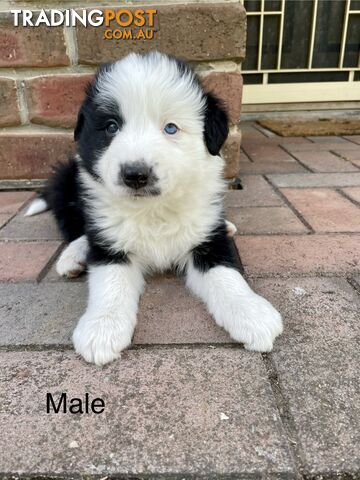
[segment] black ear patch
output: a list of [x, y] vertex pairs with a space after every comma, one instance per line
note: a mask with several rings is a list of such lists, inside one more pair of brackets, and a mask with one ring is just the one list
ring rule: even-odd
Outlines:
[[218, 155], [229, 133], [228, 120], [228, 115], [221, 101], [212, 94], [208, 93], [204, 95], [206, 99], [205, 112], [205, 118], [204, 135], [205, 143], [210, 154], [213, 155]]
[[76, 128], [75, 126], [74, 135], [74, 140], [77, 141], [79, 140], [81, 132], [83, 128], [85, 121], [85, 117], [82, 108], [81, 108], [78, 114]]

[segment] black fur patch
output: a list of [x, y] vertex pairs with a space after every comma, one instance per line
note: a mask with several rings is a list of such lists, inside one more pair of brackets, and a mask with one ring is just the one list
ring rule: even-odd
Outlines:
[[128, 256], [122, 251], [118, 252], [114, 252], [109, 248], [99, 243], [94, 243], [89, 239], [90, 249], [88, 254], [87, 261], [89, 265], [104, 265], [118, 263], [116, 264], [123, 263], [129, 264], [130, 262]]
[[225, 223], [223, 222], [213, 230], [208, 239], [193, 250], [193, 257], [194, 267], [204, 273], [217, 266], [224, 266], [233, 268], [243, 274], [243, 269], [239, 255], [233, 238], [228, 236]]
[[94, 167], [99, 156], [110, 144], [114, 137], [109, 135], [105, 129], [109, 121], [115, 120], [121, 130], [124, 121], [120, 113], [119, 107], [115, 101], [98, 104], [96, 100], [98, 93], [98, 82], [101, 75], [104, 71], [109, 71], [112, 67], [110, 64], [102, 66], [92, 82], [88, 86], [86, 90], [86, 97], [80, 109], [74, 134], [74, 137], [77, 143], [77, 149], [81, 159], [81, 164], [96, 180], [100, 180], [95, 171]]
[[54, 175], [50, 178], [42, 196], [52, 210], [57, 222], [59, 228], [66, 241], [70, 242], [83, 235], [85, 230], [85, 220], [83, 210], [82, 198], [80, 190], [80, 185], [78, 179], [78, 165], [74, 159], [70, 159], [68, 163], [64, 164], [60, 163], [55, 167]]
[[209, 152], [212, 155], [219, 155], [220, 150], [227, 138], [229, 132], [228, 121], [228, 116], [222, 102], [211, 93], [205, 94], [206, 100], [205, 114], [204, 123], [205, 121], [204, 130], [204, 139]]

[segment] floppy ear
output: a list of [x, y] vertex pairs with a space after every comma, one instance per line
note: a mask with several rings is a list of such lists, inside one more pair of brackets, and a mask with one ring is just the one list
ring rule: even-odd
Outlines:
[[85, 122], [85, 117], [83, 112], [83, 108], [81, 107], [80, 111], [79, 111], [77, 119], [77, 123], [74, 132], [74, 140], [77, 141], [78, 141]]
[[205, 143], [210, 154], [213, 155], [219, 155], [220, 150], [224, 143], [229, 133], [228, 120], [228, 116], [224, 107], [221, 101], [211, 93], [208, 93], [204, 95], [206, 99], [205, 110], [205, 118], [204, 135]]

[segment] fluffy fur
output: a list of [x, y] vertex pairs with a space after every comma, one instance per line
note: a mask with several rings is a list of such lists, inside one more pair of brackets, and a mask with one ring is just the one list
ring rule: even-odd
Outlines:
[[77, 155], [65, 165], [59, 165], [42, 196], [28, 213], [36, 213], [48, 207], [52, 209], [59, 226], [69, 244], [60, 257], [57, 266], [58, 274], [72, 276], [81, 272], [87, 263], [89, 271], [89, 300], [87, 309], [76, 327], [73, 338], [75, 348], [87, 361], [102, 365], [117, 358], [122, 350], [130, 344], [135, 326], [139, 298], [144, 287], [144, 274], [171, 268], [185, 274], [187, 286], [206, 303], [216, 322], [250, 350], [270, 351], [275, 337], [282, 332], [281, 316], [267, 301], [254, 293], [242, 277], [238, 254], [230, 236], [234, 234], [234, 226], [224, 220], [222, 201], [224, 186], [222, 178], [223, 161], [219, 153], [228, 133], [227, 115], [220, 101], [212, 95], [204, 92], [197, 78], [187, 65], [172, 57], [153, 52], [146, 55], [132, 54], [113, 64], [102, 67], [87, 91], [86, 98], [80, 110], [75, 131]]

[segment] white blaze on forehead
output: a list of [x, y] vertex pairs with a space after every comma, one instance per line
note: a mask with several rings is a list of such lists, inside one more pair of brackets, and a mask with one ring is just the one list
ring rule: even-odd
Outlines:
[[202, 114], [205, 100], [201, 89], [191, 71], [186, 69], [180, 70], [179, 65], [175, 60], [157, 52], [153, 52], [144, 56], [136, 54], [131, 54], [104, 71], [99, 77], [97, 87], [97, 101], [102, 104], [117, 102], [121, 114], [126, 122], [135, 121], [139, 123], [152, 121], [157, 124], [171, 121], [179, 123], [180, 128], [196, 133], [202, 130]]

